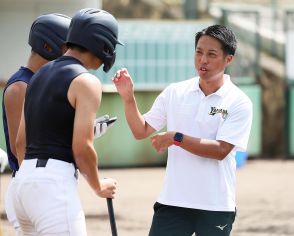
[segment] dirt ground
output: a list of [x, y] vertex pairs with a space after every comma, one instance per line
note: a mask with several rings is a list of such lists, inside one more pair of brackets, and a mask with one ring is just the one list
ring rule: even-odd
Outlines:
[[[237, 202], [238, 212], [233, 231], [231, 236], [294, 236], [294, 161], [262, 161], [250, 161], [242, 168], [237, 171]], [[115, 169], [101, 170], [101, 177], [112, 177], [117, 179], [119, 183], [118, 193], [113, 202], [117, 221], [118, 235], [123, 236], [147, 236], [152, 216], [152, 206], [162, 186], [165, 168], [132, 168], [130, 169]], [[83, 178], [80, 178], [79, 187], [82, 202], [86, 215], [88, 234], [90, 236], [110, 236], [111, 234], [107, 211], [106, 200], [96, 197]], [[3, 199], [10, 176], [7, 174], [1, 176], [1, 199], [0, 210], [2, 217], [1, 223], [2, 227], [2, 235], [0, 231], [0, 236], [7, 236], [14, 235], [11, 227], [6, 220], [3, 208]]]

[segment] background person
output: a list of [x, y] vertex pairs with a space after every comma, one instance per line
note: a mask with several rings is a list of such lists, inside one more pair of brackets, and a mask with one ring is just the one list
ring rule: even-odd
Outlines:
[[77, 167], [97, 195], [104, 198], [113, 198], [116, 190], [116, 180], [109, 178], [100, 180], [97, 168], [97, 155], [93, 145], [94, 134], [93, 127], [96, 113], [100, 106], [102, 91], [100, 81], [87, 71], [91, 69], [96, 70], [103, 64], [105, 73], [112, 67], [115, 61], [115, 49], [117, 42], [118, 30], [117, 21], [110, 13], [98, 9], [88, 8], [78, 11], [72, 19], [67, 38], [68, 49], [65, 55], [45, 65], [33, 76], [27, 89], [23, 113], [17, 139], [17, 156], [21, 165], [15, 180], [16, 189], [14, 196], [14, 202], [17, 218], [25, 235], [70, 235], [82, 236], [86, 235], [85, 217], [81, 205], [77, 189]]
[[195, 232], [197, 236], [229, 236], [235, 217], [235, 173], [236, 169], [235, 154], [237, 150], [246, 150], [252, 122], [252, 104], [249, 98], [231, 82], [230, 76], [224, 73], [225, 69], [233, 60], [237, 43], [232, 31], [223, 26], [213, 25], [197, 33], [195, 37], [195, 49], [194, 64], [199, 76], [180, 82], [169, 85], [156, 99], [150, 111], [142, 116], [138, 109], [134, 94], [133, 82], [127, 70], [123, 69], [118, 71], [113, 81], [123, 101], [127, 122], [136, 139], [143, 139], [167, 126], [167, 132], [161, 132], [151, 138], [152, 145], [160, 153], [168, 148], [168, 157], [164, 187], [154, 206], [154, 214], [149, 236], [170, 236], [175, 235], [190, 236]]
[[[42, 66], [48, 62], [57, 58], [63, 54], [66, 49], [65, 42], [71, 18], [61, 14], [48, 14], [40, 16], [33, 22], [30, 30], [28, 43], [31, 47], [31, 53], [28, 59], [26, 66], [22, 66], [7, 82], [3, 92], [2, 108], [4, 132], [9, 163], [9, 165], [13, 172], [13, 177], [19, 168], [18, 162], [16, 156], [16, 148], [15, 143], [21, 117], [21, 114], [27, 85], [34, 74]], [[9, 184], [5, 199], [5, 208], [8, 220], [9, 220], [18, 232], [19, 226], [13, 209], [11, 192], [12, 184]]]

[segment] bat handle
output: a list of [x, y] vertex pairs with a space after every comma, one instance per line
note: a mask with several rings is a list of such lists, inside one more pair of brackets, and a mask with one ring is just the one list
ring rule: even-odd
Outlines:
[[116, 222], [114, 212], [112, 199], [111, 198], [107, 198], [107, 204], [109, 217], [110, 223], [111, 228], [112, 236], [116, 236], [118, 235], [117, 233]]

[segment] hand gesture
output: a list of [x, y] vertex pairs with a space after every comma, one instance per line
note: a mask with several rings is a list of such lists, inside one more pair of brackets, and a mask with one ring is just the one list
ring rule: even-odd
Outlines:
[[167, 148], [173, 144], [173, 139], [174, 133], [172, 132], [161, 132], [163, 133], [158, 133], [158, 134], [152, 137], [151, 138], [151, 143], [154, 148], [155, 148], [158, 153], [160, 153], [164, 152]]
[[112, 80], [117, 89], [118, 93], [119, 93], [123, 100], [127, 100], [132, 98], [134, 94], [134, 85], [131, 77], [128, 72], [126, 68], [125, 68], [118, 70]]

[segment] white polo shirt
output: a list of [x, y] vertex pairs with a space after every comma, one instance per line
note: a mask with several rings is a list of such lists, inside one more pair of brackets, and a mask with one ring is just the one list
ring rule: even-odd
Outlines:
[[199, 86], [199, 77], [176, 83], [169, 85], [156, 99], [150, 111], [143, 115], [148, 124], [158, 131], [166, 126], [168, 131], [176, 131], [194, 137], [215, 140], [222, 140], [235, 146], [231, 152], [224, 160], [220, 161], [202, 157], [191, 153], [179, 147], [173, 145], [168, 148], [168, 158], [163, 189], [157, 201], [163, 204], [182, 207], [215, 211], [235, 211], [235, 203], [236, 169], [235, 154], [237, 150], [246, 150], [252, 122], [252, 103], [248, 97], [236, 86], [231, 81], [229, 76], [225, 74], [225, 83], [219, 90], [209, 96], [205, 96]]

